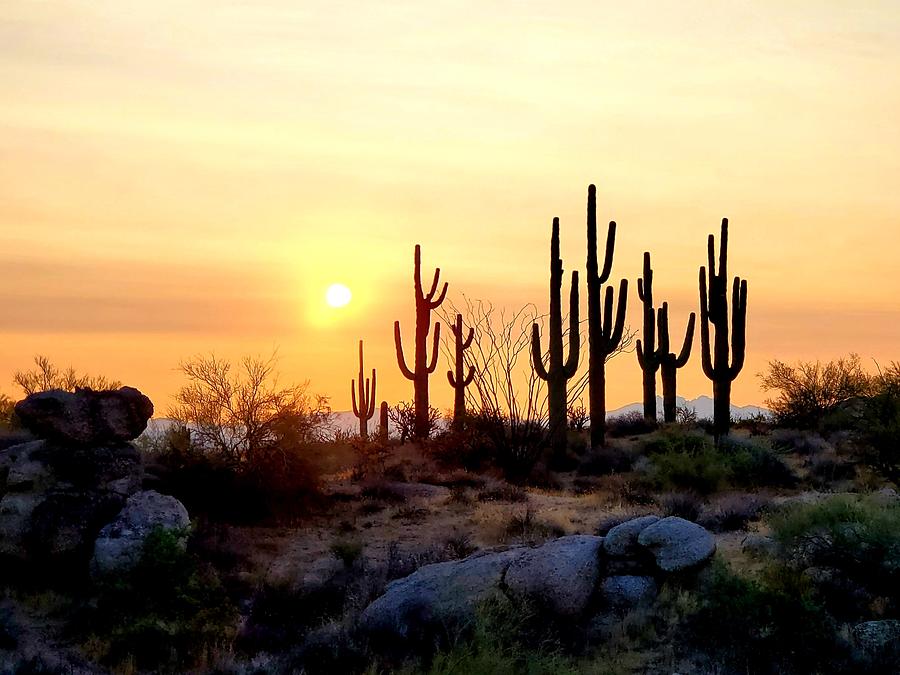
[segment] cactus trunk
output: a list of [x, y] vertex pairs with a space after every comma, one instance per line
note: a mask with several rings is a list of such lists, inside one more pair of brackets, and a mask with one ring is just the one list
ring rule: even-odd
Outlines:
[[383, 443], [387, 443], [389, 436], [388, 402], [382, 401], [380, 406], [379, 421], [379, 440]]
[[643, 277], [638, 279], [638, 291], [639, 297], [643, 304], [643, 340], [638, 339], [636, 352], [639, 363], [642, 369], [643, 393], [643, 408], [644, 418], [653, 425], [658, 422], [657, 414], [656, 375], [660, 366], [663, 353], [667, 352], [668, 346], [657, 348], [655, 325], [658, 320], [658, 316], [653, 304], [653, 271], [651, 267], [650, 253], [645, 251], [643, 262]]
[[605, 304], [602, 308], [602, 284], [608, 280], [611, 270], [615, 246], [616, 224], [613, 220], [609, 223], [603, 269], [599, 272], [597, 253], [596, 190], [594, 184], [588, 187], [587, 222], [587, 254], [586, 273], [588, 315], [589, 369], [589, 407], [591, 446], [596, 447], [605, 445], [606, 417], [606, 377], [605, 366], [607, 357], [616, 350], [622, 339], [627, 298], [627, 280], [621, 279], [616, 317], [613, 323], [612, 307], [613, 303], [612, 288], [607, 287]]
[[407, 365], [403, 354], [401, 333], [399, 321], [395, 321], [394, 328], [395, 345], [398, 363], [403, 375], [414, 383], [414, 404], [415, 410], [414, 435], [417, 440], [426, 439], [430, 432], [429, 376], [436, 369], [440, 336], [440, 323], [434, 323], [432, 354], [429, 362], [427, 354], [427, 344], [431, 323], [431, 312], [442, 303], [446, 295], [448, 284], [444, 283], [441, 292], [437, 295], [440, 273], [440, 267], [435, 270], [430, 291], [425, 294], [421, 281], [421, 247], [416, 244], [414, 258], [414, 276], [416, 319], [414, 368], [410, 369]]
[[668, 305], [664, 302], [658, 313], [658, 327], [662, 352], [660, 366], [663, 394], [663, 406], [664, 422], [673, 424], [676, 420], [677, 370], [685, 366], [689, 359], [692, 347], [696, 316], [692, 311], [690, 315], [681, 352], [677, 355], [669, 351], [669, 343]]

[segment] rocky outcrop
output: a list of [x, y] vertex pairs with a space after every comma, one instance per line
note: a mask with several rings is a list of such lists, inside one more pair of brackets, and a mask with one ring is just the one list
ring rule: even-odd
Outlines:
[[642, 531], [660, 520], [659, 516], [649, 515], [629, 520], [610, 529], [604, 540], [604, 549], [607, 554], [613, 557], [626, 557], [640, 553], [640, 548], [638, 544], [638, 537]]
[[178, 531], [181, 544], [186, 547], [186, 529], [190, 524], [188, 512], [181, 502], [174, 497], [163, 495], [155, 491], [150, 490], [137, 493], [128, 498], [124, 507], [113, 521], [102, 528], [94, 544], [94, 553], [91, 562], [91, 572], [97, 575], [121, 572], [133, 568], [140, 559], [147, 536], [157, 528]]
[[628, 609], [639, 606], [650, 605], [656, 597], [658, 591], [657, 584], [652, 576], [619, 575], [607, 577], [601, 584], [601, 596], [606, 606], [615, 609]]
[[533, 549], [528, 549], [512, 562], [506, 573], [505, 581], [507, 590], [512, 596], [530, 600], [549, 609], [558, 616], [578, 616], [586, 610], [600, 577], [603, 537], [584, 535], [574, 535], [560, 538]]
[[16, 404], [15, 411], [23, 426], [40, 438], [51, 440], [70, 445], [100, 445], [125, 442], [135, 439], [146, 429], [147, 423], [153, 413], [153, 405], [149, 398], [133, 387], [122, 387], [116, 390], [100, 391], [81, 389], [73, 393], [60, 390], [52, 390], [33, 394]]
[[716, 551], [715, 537], [700, 525], [678, 517], [671, 516], [662, 519], [646, 528], [638, 535], [638, 544], [652, 552], [655, 557], [657, 566], [664, 572], [677, 572], [696, 567], [710, 559]]
[[427, 642], [437, 636], [446, 637], [472, 620], [477, 605], [497, 590], [509, 566], [526, 551], [522, 547], [499, 552], [483, 551], [461, 560], [426, 565], [409, 576], [389, 583], [385, 593], [366, 608], [360, 618], [360, 628], [371, 636]]

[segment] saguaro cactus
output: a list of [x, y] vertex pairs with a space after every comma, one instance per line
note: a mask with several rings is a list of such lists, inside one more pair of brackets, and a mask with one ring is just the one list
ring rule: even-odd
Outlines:
[[421, 255], [420, 244], [415, 247], [414, 262], [414, 275], [416, 318], [414, 367], [410, 369], [407, 365], [403, 354], [400, 322], [395, 320], [394, 331], [397, 359], [401, 371], [406, 378], [414, 382], [414, 399], [415, 411], [414, 436], [418, 439], [426, 438], [430, 432], [428, 377], [436, 368], [439, 351], [440, 323], [435, 321], [434, 328], [432, 352], [430, 362], [427, 357], [427, 340], [430, 330], [431, 312], [443, 302], [449, 285], [445, 282], [439, 295], [437, 292], [441, 268], [435, 268], [432, 284], [428, 293], [424, 292], [421, 280]]
[[660, 367], [662, 356], [668, 349], [667, 345], [665, 350], [657, 348], [655, 330], [658, 317], [653, 304], [653, 271], [651, 267], [650, 253], [645, 251], [643, 261], [643, 277], [638, 279], [638, 295], [643, 304], [643, 341], [639, 338], [636, 343], [636, 352], [638, 361], [643, 372], [643, 404], [644, 418], [655, 425], [657, 419], [656, 374]]
[[677, 370], [685, 366], [690, 357], [693, 340], [696, 316], [694, 312], [690, 312], [683, 345], [679, 355], [669, 351], [668, 303], [664, 302], [658, 312], [658, 326], [660, 349], [662, 353], [660, 368], [662, 381], [664, 422], [671, 423], [676, 422], [676, 406]]
[[611, 272], [615, 245], [616, 223], [611, 221], [608, 227], [604, 262], [602, 271], [598, 273], [596, 199], [596, 188], [591, 184], [588, 189], [587, 218], [587, 250], [586, 277], [588, 314], [589, 365], [589, 406], [591, 445], [595, 447], [605, 445], [606, 415], [606, 359], [620, 344], [623, 333], [626, 310], [628, 281], [624, 278], [620, 282], [615, 322], [613, 320], [613, 288], [607, 286], [602, 313], [601, 308], [601, 285], [607, 281]]
[[461, 314], [457, 314], [455, 325], [451, 326], [451, 330], [454, 336], [455, 356], [454, 366], [455, 370], [448, 370], [447, 374], [449, 382], [454, 391], [454, 424], [458, 425], [465, 417], [465, 389], [473, 380], [475, 373], [475, 366], [469, 365], [468, 374], [464, 376], [464, 353], [470, 346], [474, 337], [474, 328], [470, 327], [468, 335], [464, 340], [463, 335], [463, 319]]
[[383, 443], [387, 443], [389, 436], [389, 426], [388, 405], [387, 401], [382, 401], [380, 405], [379, 434], [379, 440]]
[[[713, 382], [714, 402], [714, 433], [717, 439], [728, 434], [730, 427], [730, 397], [732, 383], [741, 371], [744, 363], [746, 340], [747, 282], [734, 276], [732, 291], [731, 337], [729, 350], [729, 334], [727, 288], [727, 263], [728, 219], [722, 218], [720, 252], [718, 272], [715, 265], [715, 241], [713, 233], [708, 238], [709, 285], [707, 289], [707, 271], [705, 267], [700, 267], [699, 278], [702, 362], [704, 374]], [[710, 343], [710, 324], [715, 328], [715, 342], [711, 351]]]
[[364, 377], [363, 340], [359, 340], [359, 349], [358, 395], [355, 381], [351, 380], [351, 391], [353, 412], [359, 421], [360, 436], [367, 439], [368, 433], [367, 426], [369, 421], [374, 415], [376, 383], [376, 372], [373, 367], [371, 381]]
[[580, 347], [578, 308], [578, 271], [572, 271], [569, 317], [569, 359], [563, 360], [563, 338], [561, 300], [561, 291], [563, 276], [563, 265], [560, 257], [559, 236], [559, 219], [554, 217], [552, 227], [550, 273], [549, 354], [549, 364], [544, 366], [540, 337], [540, 328], [536, 322], [532, 327], [532, 361], [537, 375], [548, 383], [548, 402], [550, 445], [553, 454], [558, 457], [564, 453], [566, 447], [567, 381], [575, 375], [578, 367]]

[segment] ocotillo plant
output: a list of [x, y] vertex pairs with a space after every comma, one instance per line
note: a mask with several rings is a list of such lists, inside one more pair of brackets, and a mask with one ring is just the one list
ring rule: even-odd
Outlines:
[[388, 405], [387, 401], [382, 401], [380, 405], [379, 434], [379, 440], [383, 443], [387, 443], [389, 436], [389, 430]]
[[376, 372], [373, 367], [371, 381], [364, 377], [363, 341], [359, 340], [359, 349], [358, 395], [355, 381], [351, 380], [352, 411], [359, 421], [360, 436], [367, 439], [368, 433], [367, 426], [370, 419], [374, 416], [376, 383]]
[[603, 268], [598, 274], [596, 200], [596, 188], [591, 184], [588, 189], [587, 220], [587, 279], [588, 329], [589, 351], [589, 405], [591, 445], [597, 447], [605, 444], [606, 414], [606, 375], [605, 366], [607, 357], [616, 350], [622, 339], [626, 310], [628, 282], [625, 278], [620, 281], [618, 303], [615, 322], [613, 322], [613, 288], [607, 286], [602, 313], [601, 308], [601, 285], [607, 281], [611, 271], [615, 245], [616, 225], [614, 221], [609, 222]]
[[407, 365], [403, 354], [400, 322], [395, 320], [394, 331], [397, 359], [401, 371], [406, 378], [414, 382], [414, 401], [415, 411], [414, 436], [419, 440], [427, 437], [430, 429], [429, 418], [429, 398], [428, 381], [429, 375], [435, 371], [439, 352], [440, 323], [435, 322], [434, 327], [432, 354], [429, 362], [427, 355], [427, 340], [430, 329], [431, 312], [442, 303], [446, 295], [448, 285], [445, 281], [441, 293], [437, 294], [440, 272], [440, 268], [436, 268], [430, 290], [425, 294], [421, 281], [421, 251], [418, 243], [415, 247], [414, 262], [414, 276], [416, 319], [414, 368], [410, 369]]
[[455, 357], [454, 362], [455, 374], [453, 370], [448, 370], [447, 374], [449, 382], [455, 393], [454, 398], [454, 414], [453, 425], [459, 425], [465, 417], [465, 389], [473, 380], [475, 373], [475, 366], [469, 365], [468, 374], [464, 376], [464, 353], [471, 345], [474, 335], [474, 328], [470, 327], [468, 335], [464, 340], [463, 335], [463, 319], [461, 314], [457, 314], [455, 325], [451, 326], [451, 330], [454, 336]]
[[532, 361], [537, 375], [548, 383], [548, 402], [550, 446], [555, 458], [565, 453], [567, 418], [567, 381], [575, 375], [578, 367], [580, 348], [580, 340], [578, 310], [578, 271], [572, 271], [569, 317], [569, 359], [563, 360], [563, 338], [561, 300], [561, 291], [563, 276], [563, 265], [560, 257], [559, 236], [559, 219], [554, 217], [552, 227], [550, 273], [549, 354], [549, 364], [544, 366], [540, 337], [540, 328], [536, 322], [532, 327]]
[[[700, 267], [699, 278], [702, 363], [704, 374], [713, 382], [714, 404], [714, 434], [717, 439], [728, 434], [730, 427], [730, 397], [732, 384], [742, 369], [744, 363], [746, 340], [747, 281], [735, 276], [733, 282], [730, 351], [729, 338], [727, 288], [727, 263], [728, 219], [723, 217], [721, 228], [721, 237], [718, 273], [715, 264], [715, 238], [711, 233], [708, 238], [709, 286], [707, 290], [707, 272], [705, 267]], [[710, 323], [715, 329], [715, 341], [712, 351], [710, 345]]]
[[643, 372], [643, 404], [644, 418], [649, 422], [655, 424], [657, 420], [656, 374], [660, 366], [662, 355], [668, 351], [668, 346], [664, 349], [658, 348], [656, 344], [655, 325], [657, 321], [657, 313], [654, 308], [652, 291], [653, 277], [649, 252], [645, 252], [643, 260], [643, 277], [638, 279], [638, 295], [643, 304], [643, 341], [639, 338], [636, 343], [636, 352], [639, 364]]
[[663, 352], [660, 365], [663, 393], [663, 402], [664, 422], [669, 423], [676, 422], [676, 406], [677, 370], [685, 366], [689, 359], [691, 353], [696, 317], [695, 313], [691, 312], [687, 326], [683, 345], [679, 356], [669, 350], [668, 304], [664, 302], [658, 313], [658, 325], [660, 348]]

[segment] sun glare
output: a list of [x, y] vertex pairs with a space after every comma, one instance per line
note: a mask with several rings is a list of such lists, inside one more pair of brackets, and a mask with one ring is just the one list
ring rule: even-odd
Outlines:
[[326, 301], [329, 306], [336, 308], [346, 306], [351, 300], [352, 294], [349, 288], [345, 285], [336, 283], [329, 286], [326, 292]]

